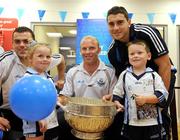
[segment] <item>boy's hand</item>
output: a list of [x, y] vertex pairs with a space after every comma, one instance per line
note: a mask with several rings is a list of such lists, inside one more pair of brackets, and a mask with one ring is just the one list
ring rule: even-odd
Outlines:
[[141, 106], [145, 104], [146, 103], [146, 99], [145, 96], [140, 95], [136, 95], [135, 98], [136, 104], [139, 106]]

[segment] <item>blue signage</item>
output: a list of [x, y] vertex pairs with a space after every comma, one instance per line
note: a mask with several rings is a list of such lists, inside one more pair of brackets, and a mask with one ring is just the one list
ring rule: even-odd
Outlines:
[[80, 42], [83, 37], [89, 35], [91, 35], [97, 38], [99, 42], [101, 49], [101, 54], [100, 52], [99, 57], [105, 64], [109, 65], [110, 63], [108, 59], [107, 53], [109, 48], [110, 42], [111, 44], [112, 39], [111, 35], [109, 33], [106, 20], [104, 19], [78, 19], [77, 22], [77, 29], [76, 46], [76, 64], [78, 64], [82, 62], [82, 58], [80, 52]]

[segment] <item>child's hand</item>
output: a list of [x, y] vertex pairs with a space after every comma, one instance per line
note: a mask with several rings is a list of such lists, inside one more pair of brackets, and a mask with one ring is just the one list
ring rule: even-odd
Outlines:
[[67, 96], [61, 95], [58, 97], [58, 102], [63, 105], [66, 105], [68, 103], [69, 99]]
[[46, 132], [47, 128], [47, 122], [45, 120], [41, 120], [37, 123], [39, 123], [40, 131], [41, 132], [43, 133]]
[[62, 89], [64, 85], [64, 80], [59, 80], [57, 81], [56, 81], [55, 85], [60, 89]]
[[117, 109], [117, 112], [123, 112], [124, 110], [124, 106], [122, 104], [121, 105], [119, 101], [114, 101], [115, 104]]
[[146, 99], [145, 96], [140, 95], [136, 95], [135, 98], [136, 104], [139, 106], [141, 106], [145, 104], [146, 103]]
[[112, 101], [112, 96], [114, 95], [111, 94], [107, 94], [109, 95], [104, 95], [102, 98], [103, 101]]

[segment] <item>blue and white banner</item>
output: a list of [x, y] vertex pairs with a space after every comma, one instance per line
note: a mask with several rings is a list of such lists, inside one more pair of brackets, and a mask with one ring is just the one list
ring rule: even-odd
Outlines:
[[24, 13], [24, 9], [19, 8], [18, 10], [17, 8], [17, 13], [18, 19], [22, 19], [20, 18], [22, 17]]
[[43, 18], [46, 11], [47, 10], [38, 10], [38, 13], [40, 21], [42, 21]]
[[155, 13], [147, 13], [148, 21], [149, 19], [150, 24], [153, 24]]
[[170, 18], [173, 24], [175, 23], [176, 19], [176, 13], [169, 13]]
[[90, 13], [88, 12], [82, 12], [82, 15], [83, 19], [88, 19], [88, 17]]
[[2, 12], [3, 12], [4, 8], [5, 7], [0, 7], [0, 16]]
[[64, 22], [67, 14], [67, 11], [59, 11], [59, 15], [61, 19], [62, 22]]

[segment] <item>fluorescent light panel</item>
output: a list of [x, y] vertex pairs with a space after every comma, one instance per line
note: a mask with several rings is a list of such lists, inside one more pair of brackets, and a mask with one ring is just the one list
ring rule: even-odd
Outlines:
[[47, 32], [49, 33], [46, 33], [48, 37], [63, 37], [61, 33], [51, 32]]
[[70, 33], [74, 35], [78, 34], [77, 33], [77, 30], [69, 30], [69, 34]]
[[60, 47], [60, 50], [71, 50], [71, 48], [69, 47]]
[[77, 56], [75, 55], [67, 55], [68, 58], [75, 58]]

